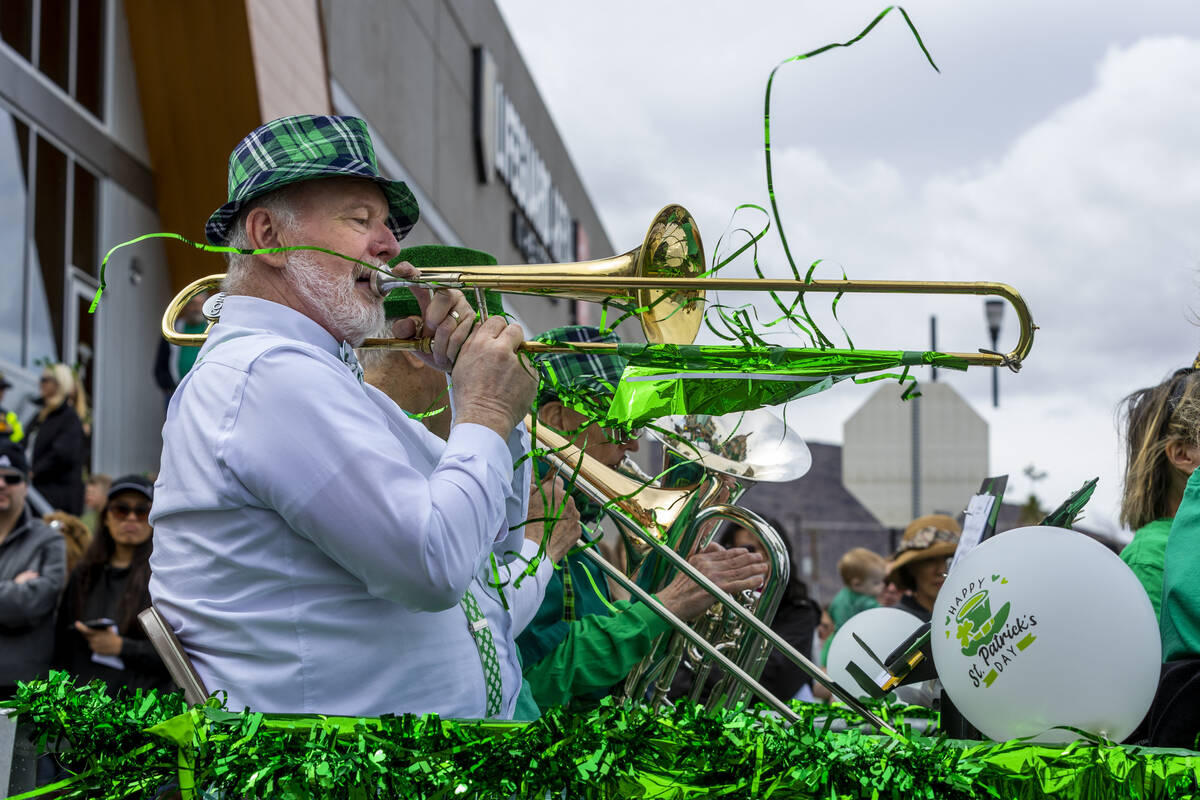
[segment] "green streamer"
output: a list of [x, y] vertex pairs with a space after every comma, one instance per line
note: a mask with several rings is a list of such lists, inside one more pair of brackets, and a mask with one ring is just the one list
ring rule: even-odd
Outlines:
[[167, 232], [156, 232], [142, 235], [130, 240], [118, 244], [108, 250], [102, 260], [99, 273], [99, 284], [88, 312], [94, 315], [106, 285], [106, 266], [112, 254], [121, 249], [151, 239], [167, 239], [182, 242], [200, 251], [219, 254], [265, 255], [299, 251], [311, 251], [323, 253], [337, 257], [385, 274], [390, 276], [391, 261], [386, 269], [335, 251], [315, 246], [294, 246], [274, 248], [246, 249], [200, 243], [188, 239], [178, 234]]
[[850, 47], [865, 37], [872, 30], [893, 10], [899, 11], [930, 65], [937, 71], [940, 72], [906, 11], [900, 6], [887, 6], [856, 36], [846, 42], [829, 44], [806, 53], [789, 58], [781, 62], [773, 68], [768, 78], [764, 102], [764, 149], [767, 187], [769, 199], [777, 230], [786, 258], [794, 274], [798, 274], [780, 217], [776, 198], [772, 167], [770, 135], [770, 104], [773, 81], [778, 70], [787, 64], [808, 59], [835, 48]]

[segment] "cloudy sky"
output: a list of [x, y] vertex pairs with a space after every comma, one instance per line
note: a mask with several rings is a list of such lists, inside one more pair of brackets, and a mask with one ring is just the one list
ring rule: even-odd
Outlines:
[[[990, 370], [940, 375], [967, 398], [991, 425], [991, 471], [1010, 474], [1008, 499], [1025, 499], [1032, 486], [1020, 473], [1028, 463], [1047, 473], [1035, 491], [1055, 504], [1091, 476], [1102, 478], [1086, 520], [1097, 527], [1114, 526], [1119, 506], [1121, 460], [1114, 414], [1121, 397], [1192, 361], [1200, 345], [1200, 13], [1193, 0], [1108, 4], [1080, 2], [915, 0], [906, 6], [942, 72], [931, 70], [898, 14], [891, 15], [862, 43], [780, 68], [773, 85], [772, 136], [776, 192], [791, 251], [802, 268], [824, 258], [822, 277], [994, 281], [1012, 284], [1025, 298], [1040, 329], [1023, 371], [1001, 374], [1001, 408], [992, 409]], [[695, 214], [710, 252], [740, 203], [768, 204], [763, 155], [763, 96], [770, 69], [788, 57], [855, 35], [884, 6], [855, 0], [820, 2], [558, 3], [499, 0], [501, 9], [618, 250], [635, 246], [658, 207], [680, 202]], [[858, 347], [926, 349], [930, 314], [938, 316], [940, 350], [969, 350], [990, 346], [980, 298], [921, 300], [856, 296], [844, 300], [838, 313]], [[843, 423], [874, 389], [844, 384], [791, 408], [788, 420], [809, 440], [840, 442]], [[768, 274], [786, 276], [788, 269], [774, 232], [759, 258]], [[1016, 343], [1016, 320], [1008, 308], [999, 343], [1006, 352]], [[758, 229], [764, 217], [749, 213], [738, 222]], [[726, 294], [724, 303], [748, 302]]]

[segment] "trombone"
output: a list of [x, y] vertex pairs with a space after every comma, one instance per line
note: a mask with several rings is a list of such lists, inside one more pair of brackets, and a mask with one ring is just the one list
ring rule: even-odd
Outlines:
[[[397, 280], [379, 272], [372, 273], [371, 285], [382, 297], [400, 287], [452, 288], [559, 297], [600, 302], [623, 302], [640, 309], [639, 318], [647, 343], [692, 344], [702, 324], [705, 290], [842, 293], [976, 295], [996, 296], [1013, 306], [1019, 325], [1019, 340], [1011, 352], [947, 353], [970, 365], [1019, 369], [1031, 349], [1036, 326], [1021, 295], [1008, 284], [990, 282], [748, 279], [705, 277], [705, 259], [699, 231], [690, 213], [678, 205], [668, 205], [655, 216], [641, 245], [625, 253], [604, 259], [572, 263], [525, 265], [433, 267], [422, 269], [420, 281]], [[192, 296], [217, 290], [225, 275], [215, 274], [194, 281], [177, 294], [164, 312], [161, 328], [163, 337], [174, 345], [201, 346], [208, 335], [176, 333], [175, 323]], [[529, 353], [603, 351], [616, 347], [607, 343], [559, 345], [525, 341], [521, 349]], [[429, 339], [367, 339], [361, 347], [429, 350]], [[217, 294], [205, 304], [205, 315], [212, 322], [218, 318], [222, 294]]]

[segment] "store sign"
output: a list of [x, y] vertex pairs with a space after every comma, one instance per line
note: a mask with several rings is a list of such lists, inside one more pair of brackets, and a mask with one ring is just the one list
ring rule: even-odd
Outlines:
[[[513, 224], [514, 243], [526, 257], [537, 252], [537, 244], [556, 262], [575, 261], [575, 225], [567, 204], [554, 184], [551, 174], [496, 74], [495, 64], [487, 50], [480, 46], [474, 49], [474, 87], [475, 99], [474, 118], [476, 154], [480, 182], [487, 183], [498, 175], [508, 188], [527, 225]], [[530, 233], [536, 241], [530, 241]]]

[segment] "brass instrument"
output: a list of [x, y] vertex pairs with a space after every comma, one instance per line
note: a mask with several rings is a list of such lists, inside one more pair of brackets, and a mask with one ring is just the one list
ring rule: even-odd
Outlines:
[[[574, 486], [605, 505], [606, 511], [625, 533], [641, 541], [657, 558], [664, 559], [703, 587], [744, 630], [761, 638], [761, 643], [744, 647], [736, 662], [667, 610], [653, 595], [654, 586], [645, 587], [590, 548], [583, 553], [615, 581], [670, 622], [679, 635], [718, 664], [734, 680], [756, 694], [791, 723], [800, 719], [785, 701], [771, 695], [745, 667], [765, 660], [765, 647], [779, 648], [791, 661], [880, 730], [894, 731], [893, 727], [861, 704], [855, 697], [827, 677], [822, 670], [769, 628], [769, 624], [736, 600], [688, 563], [684, 554], [694, 550], [700, 529], [715, 518], [731, 518], [753, 531], [767, 544], [774, 531], [752, 512], [722, 503], [708, 506], [720, 493], [720, 481], [711, 476], [690, 488], [666, 489], [650, 486], [607, 467], [578, 448], [560, 434], [539, 424], [534, 430], [539, 443], [549, 451], [541, 456], [559, 468], [560, 474], [574, 476]], [[764, 589], [765, 604], [762, 609], [772, 615], [780, 599], [790, 565], [778, 556], [783, 545], [763, 549], [775, 576], [785, 577], [782, 582], [776, 580], [770, 596]], [[685, 525], [668, 544], [665, 537], [676, 523]], [[725, 702], [736, 702], [736, 693], [731, 692]]]
[[[595, 301], [621, 301], [643, 310], [639, 318], [648, 343], [691, 344], [702, 322], [705, 290], [797, 292], [984, 295], [1000, 297], [1013, 306], [1019, 325], [1019, 339], [1012, 352], [947, 353], [971, 365], [1018, 369], [1031, 350], [1035, 326], [1022, 296], [1007, 284], [988, 282], [850, 280], [812, 280], [704, 278], [705, 260], [699, 232], [690, 214], [679, 205], [669, 205], [657, 214], [640, 246], [607, 259], [561, 264], [452, 267], [432, 267], [421, 270], [423, 281], [413, 282], [371, 273], [372, 287], [384, 296], [397, 287], [430, 286], [573, 298]], [[197, 294], [215, 291], [225, 276], [211, 275], [188, 284], [169, 304], [162, 319], [162, 336], [174, 345], [202, 346], [208, 334], [177, 334], [174, 324], [190, 299]], [[521, 349], [534, 353], [614, 349], [613, 343], [593, 343], [558, 346], [526, 341]], [[361, 347], [429, 350], [429, 340], [367, 339]], [[206, 302], [205, 315], [212, 321], [219, 316], [220, 294]]]
[[[787, 482], [804, 476], [811, 466], [811, 453], [803, 440], [766, 408], [718, 416], [695, 414], [660, 418], [648, 432], [664, 444], [663, 474], [669, 477], [679, 458], [689, 460], [689, 472], [719, 473], [728, 491], [721, 505], [707, 507], [700, 513], [733, 522], [757, 539], [759, 548], [772, 565], [771, 577], [760, 592], [743, 591], [737, 600], [765, 624], [771, 624], [790, 578], [789, 554], [780, 534], [755, 513], [734, 505], [746, 488], [745, 481]], [[649, 696], [652, 705], [664, 702], [678, 668], [689, 670], [693, 677], [690, 699], [713, 708], [744, 703], [749, 692], [727, 673], [705, 697], [707, 678], [714, 664], [703, 650], [687, 644], [678, 632], [662, 648], [663, 654], [652, 653], [631, 672], [626, 694], [633, 697]], [[727, 652], [750, 675], [757, 678], [765, 666], [771, 648], [768, 642], [733, 618], [718, 602], [694, 626], [718, 651]]]

